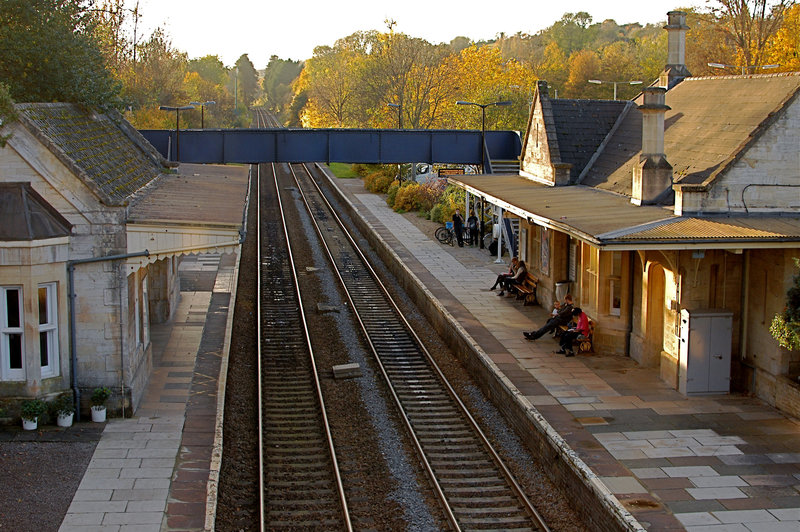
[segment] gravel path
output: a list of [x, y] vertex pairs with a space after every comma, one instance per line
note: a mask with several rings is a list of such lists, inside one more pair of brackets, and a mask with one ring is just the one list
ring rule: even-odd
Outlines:
[[82, 423], [66, 429], [50, 425], [42, 426], [40, 430], [27, 432], [15, 427], [5, 427], [0, 435], [0, 530], [48, 532], [58, 530], [94, 452], [105, 424]]

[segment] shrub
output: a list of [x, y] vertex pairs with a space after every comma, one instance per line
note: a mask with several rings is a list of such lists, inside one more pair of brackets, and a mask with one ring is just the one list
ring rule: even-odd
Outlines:
[[380, 172], [375, 172], [364, 177], [364, 183], [366, 189], [375, 193], [386, 193], [394, 180], [394, 176], [387, 176]]
[[107, 401], [111, 395], [111, 390], [107, 387], [103, 386], [94, 389], [90, 401], [92, 406], [104, 406]]
[[26, 420], [31, 421], [37, 420], [41, 416], [46, 413], [47, 409], [46, 403], [40, 399], [31, 399], [23, 402], [21, 408], [21, 417]]
[[56, 415], [67, 415], [75, 411], [74, 405], [73, 398], [71, 393], [66, 393], [57, 397], [55, 401], [53, 402], [52, 407]]
[[439, 223], [444, 223], [444, 220], [442, 216], [442, 207], [440, 204], [436, 204], [429, 210], [430, 220]]
[[[800, 351], [800, 272], [793, 277], [793, 286], [787, 291], [786, 298], [786, 306], [783, 313], [775, 315], [769, 329], [772, 335], [778, 342], [784, 348], [795, 351]], [[800, 270], [800, 259], [794, 258], [795, 264]]]
[[390, 207], [394, 208], [397, 193], [400, 188], [400, 182], [396, 180], [392, 182], [387, 191], [387, 203]]

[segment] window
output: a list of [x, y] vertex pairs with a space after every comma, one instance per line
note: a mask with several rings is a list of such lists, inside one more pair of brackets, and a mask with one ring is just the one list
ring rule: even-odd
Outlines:
[[14, 380], [18, 381], [25, 380], [25, 372], [23, 360], [23, 316], [22, 293], [22, 287], [0, 287], [0, 357], [2, 361], [0, 372], [3, 380]]
[[611, 254], [611, 274], [609, 277], [609, 314], [615, 316], [620, 316], [621, 312], [621, 289], [622, 267], [622, 252], [614, 251]]
[[55, 283], [39, 284], [38, 292], [39, 336], [41, 373], [43, 378], [57, 375], [58, 369], [58, 356], [59, 352], [58, 337], [57, 292]]

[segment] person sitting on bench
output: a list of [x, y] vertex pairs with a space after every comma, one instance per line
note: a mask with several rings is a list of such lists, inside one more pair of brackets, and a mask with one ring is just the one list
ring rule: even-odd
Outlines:
[[513, 293], [513, 286], [521, 284], [525, 281], [527, 274], [527, 269], [523, 260], [519, 260], [513, 276], [505, 277], [501, 282], [501, 291], [496, 295], [501, 296], [505, 295], [505, 289]]
[[572, 311], [572, 316], [573, 320], [577, 320], [577, 323], [562, 334], [560, 340], [560, 350], [556, 351], [557, 354], [564, 354], [568, 357], [574, 356], [573, 347], [573, 342], [582, 335], [588, 338], [590, 331], [588, 316], [579, 307], [575, 307]]
[[502, 287], [502, 282], [506, 277], [510, 277], [514, 275], [518, 260], [518, 257], [512, 257], [508, 272], [505, 272], [498, 275], [494, 283], [489, 290], [493, 290], [500, 284]]
[[560, 326], [568, 324], [571, 319], [573, 307], [573, 300], [571, 294], [567, 294], [564, 299], [564, 301], [558, 314], [550, 318], [542, 327], [535, 331], [529, 332], [523, 332], [524, 337], [529, 340], [535, 340], [547, 333], [557, 330]]

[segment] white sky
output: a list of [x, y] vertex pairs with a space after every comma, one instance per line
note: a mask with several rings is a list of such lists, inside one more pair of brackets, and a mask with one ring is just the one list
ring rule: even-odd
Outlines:
[[[388, 18], [396, 21], [395, 31], [425, 39], [432, 43], [448, 42], [456, 36], [465, 36], [473, 40], [491, 39], [501, 33], [512, 35], [518, 32], [532, 34], [551, 25], [568, 12], [587, 11], [595, 23], [612, 18], [619, 24], [638, 22], [644, 24], [666, 21], [666, 13], [671, 10], [705, 3], [698, 0], [689, 0], [679, 4], [672, 0], [510, 0], [480, 3], [485, 7], [477, 9], [472, 1], [400, 0], [389, 1], [363, 0], [303, 0], [295, 2], [284, 0], [140, 0], [140, 35], [147, 37], [156, 26], [163, 26], [172, 40], [173, 47], [186, 52], [191, 59], [207, 55], [218, 55], [226, 66], [232, 66], [241, 54], [247, 53], [255, 68], [263, 70], [272, 54], [284, 59], [306, 59], [312, 57], [315, 45], [331, 45], [338, 39], [360, 30], [387, 30], [384, 20]], [[126, 0], [127, 7], [132, 8], [136, 0]]]

